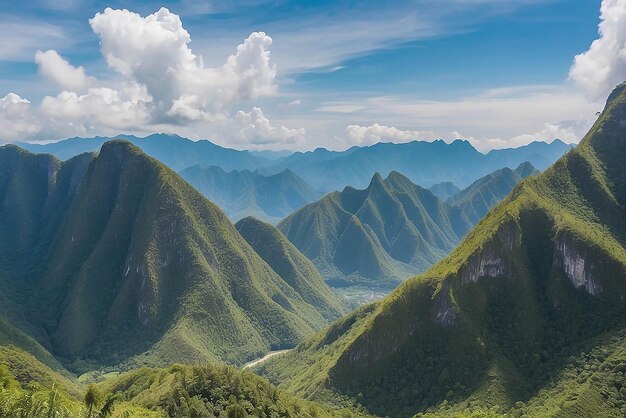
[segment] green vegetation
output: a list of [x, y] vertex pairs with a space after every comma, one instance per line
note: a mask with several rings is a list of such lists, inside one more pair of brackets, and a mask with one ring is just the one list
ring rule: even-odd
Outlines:
[[340, 192], [331, 193], [318, 202], [306, 206], [281, 222], [278, 227], [299, 250], [311, 259], [331, 286], [342, 287], [365, 285], [375, 288], [389, 290], [406, 278], [424, 270], [454, 248], [461, 238], [472, 225], [459, 208], [449, 206], [430, 192], [410, 182], [407, 178], [394, 171], [384, 181], [380, 175], [375, 175], [367, 189], [359, 190], [349, 187]]
[[448, 204], [459, 206], [474, 225], [487, 214], [491, 208], [497, 204], [510, 193], [519, 182], [528, 177], [540, 173], [530, 163], [526, 162], [521, 164], [514, 170], [507, 168], [503, 168], [477, 180], [465, 189], [454, 194], [447, 199]]
[[329, 322], [337, 318], [346, 312], [340, 300], [326, 284], [314, 265], [276, 228], [271, 225], [249, 217], [241, 220], [235, 225], [238, 231], [250, 245], [261, 257], [280, 277], [300, 294], [306, 303], [317, 308]]
[[[274, 349], [293, 347], [340, 313], [339, 305], [323, 282], [297, 289], [270, 268], [240, 235], [224, 214], [172, 171], [127, 142], [113, 141], [105, 144], [98, 156], [86, 154], [63, 163], [48, 155], [33, 155], [14, 146], [0, 147], [0, 192], [2, 208], [0, 219], [0, 300], [0, 344], [11, 344], [28, 350], [53, 369], [60, 365], [48, 352], [61, 357], [66, 366], [79, 373], [102, 367], [125, 369], [143, 365], [167, 365], [176, 362], [199, 362], [220, 360], [241, 364]], [[304, 299], [317, 301], [314, 307]]]
[[400, 285], [389, 297], [369, 307], [369, 313], [345, 317], [292, 351], [264, 364], [260, 370], [281, 387], [305, 397], [339, 404], [358, 403], [373, 413], [397, 417], [425, 416], [624, 416], [626, 401], [625, 379], [626, 263], [626, 169], [626, 83], [617, 88], [607, 102], [606, 108], [583, 141], [543, 174], [522, 181], [505, 200], [488, 213], [451, 254], [423, 274]]
[[0, 416], [10, 418], [90, 417], [96, 418], [113, 417], [159, 417], [203, 418], [218, 417], [288, 417], [299, 418], [354, 417], [363, 415], [344, 409], [331, 409], [286, 393], [278, 389], [259, 376], [224, 365], [208, 364], [201, 366], [174, 365], [164, 369], [141, 368], [133, 371], [106, 378], [102, 382], [80, 385], [71, 380], [61, 377], [31, 357], [29, 362], [21, 361], [29, 359], [29, 355], [19, 349], [7, 348], [0, 362]]
[[261, 175], [258, 171], [252, 172], [248, 170], [226, 172], [222, 168], [215, 166], [208, 167], [194, 166], [180, 172], [180, 175], [206, 197], [220, 207], [234, 221], [250, 216], [275, 224], [283, 218], [301, 207], [318, 199], [321, 195], [316, 192], [303, 180], [290, 170], [285, 170], [279, 173], [268, 176]]

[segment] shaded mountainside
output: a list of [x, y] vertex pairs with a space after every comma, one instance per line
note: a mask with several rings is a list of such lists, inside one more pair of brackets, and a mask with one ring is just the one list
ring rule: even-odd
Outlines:
[[450, 182], [441, 182], [443, 183], [438, 183], [430, 187], [429, 190], [435, 195], [439, 197], [444, 201], [461, 191], [461, 189], [457, 187], [454, 183]]
[[323, 398], [345, 396], [356, 400], [376, 414], [400, 417], [429, 412], [441, 417], [473, 412], [491, 414], [509, 412], [514, 416], [591, 416], [622, 417], [626, 412], [626, 392], [623, 388], [626, 365], [625, 321], [626, 315], [626, 167], [626, 83], [613, 91], [601, 116], [581, 143], [542, 174], [522, 182], [475, 227], [451, 254], [422, 275], [405, 282], [386, 299], [347, 316], [291, 352], [264, 364], [265, 373], [283, 387], [305, 396]]
[[279, 171], [288, 167], [306, 181], [316, 190], [327, 192], [341, 190], [347, 185], [359, 188], [366, 187], [372, 177], [376, 173], [386, 176], [393, 171], [401, 172], [413, 182], [427, 187], [442, 182], [452, 182], [458, 186], [465, 187], [477, 179], [503, 167], [514, 168], [527, 161], [540, 170], [544, 170], [572, 147], [557, 139], [549, 144], [542, 142], [535, 142], [523, 147], [492, 151], [484, 155], [476, 150], [468, 141], [456, 140], [449, 144], [441, 140], [432, 142], [415, 141], [401, 144], [389, 143], [380, 143], [366, 147], [354, 147], [342, 152], [332, 152], [325, 150], [317, 150], [305, 153], [296, 153], [273, 166], [270, 170]]
[[62, 160], [66, 160], [80, 154], [88, 152], [97, 152], [104, 143], [114, 139], [120, 139], [128, 141], [139, 147], [147, 154], [160, 161], [176, 171], [200, 164], [204, 166], [217, 165], [228, 171], [233, 170], [253, 169], [276, 164], [272, 161], [247, 151], [243, 151], [222, 147], [206, 140], [195, 141], [175, 135], [165, 134], [155, 134], [142, 138], [131, 135], [122, 134], [114, 137], [71, 138], [52, 143], [43, 144], [25, 143], [16, 143], [19, 147], [35, 153], [49, 153]]
[[503, 168], [477, 180], [465, 189], [451, 196], [447, 201], [448, 204], [460, 206], [471, 222], [475, 224], [486, 215], [488, 211], [508, 195], [520, 181], [530, 176], [539, 174], [539, 171], [534, 168], [530, 163], [526, 162], [521, 164], [514, 170], [507, 168]]
[[[193, 362], [220, 360], [241, 363], [273, 349], [292, 346], [323, 326], [338, 311], [323, 284], [309, 287], [303, 296], [269, 266], [248, 244], [217, 206], [208, 201], [175, 173], [127, 142], [112, 141], [105, 144], [97, 156], [87, 154], [62, 162], [49, 155], [35, 155], [13, 146], [0, 147], [0, 300], [7, 301], [0, 308], [0, 341], [29, 349], [41, 345], [79, 370], [101, 365], [166, 364], [178, 361]], [[51, 363], [43, 354], [37, 357], [45, 363]], [[305, 296], [318, 304], [314, 306], [304, 300]]]
[[341, 287], [354, 284], [364, 284], [386, 288], [392, 287], [402, 280], [426, 268], [452, 250], [471, 225], [460, 209], [448, 205], [428, 191], [410, 182], [407, 178], [394, 171], [385, 180], [377, 173], [364, 191], [349, 187], [340, 192], [331, 193], [316, 203], [308, 205], [281, 221], [278, 227], [293, 244], [315, 264], [325, 278], [335, 286]]
[[252, 172], [248, 170], [227, 172], [216, 166], [207, 167], [193, 166], [178, 173], [206, 197], [218, 205], [234, 221], [250, 216], [275, 224], [281, 219], [307, 204], [319, 199], [321, 195], [313, 190], [307, 183], [290, 170], [286, 170], [276, 174], [265, 176], [256, 171]]

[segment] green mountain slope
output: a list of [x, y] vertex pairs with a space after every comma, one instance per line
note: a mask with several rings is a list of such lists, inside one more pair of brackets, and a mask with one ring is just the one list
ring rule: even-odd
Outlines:
[[366, 190], [358, 190], [348, 186], [341, 192], [332, 193], [315, 203], [308, 205], [281, 221], [278, 227], [298, 249], [312, 261], [328, 281], [337, 287], [358, 284], [389, 288], [411, 275], [424, 270], [451, 250], [469, 229], [471, 225], [460, 209], [446, 204], [427, 190], [413, 184], [405, 177], [393, 171], [384, 181], [377, 173]]
[[404, 283], [382, 302], [366, 307], [369, 311], [344, 318], [291, 352], [264, 365], [267, 376], [284, 378], [282, 386], [307, 396], [325, 398], [343, 396], [356, 400], [376, 414], [405, 418], [417, 413], [433, 413], [437, 416], [454, 416], [473, 412], [493, 416], [507, 412], [519, 416], [621, 416], [626, 412], [626, 391], [622, 391], [626, 366], [624, 328], [626, 317], [626, 168], [626, 83], [613, 91], [601, 116], [581, 144], [540, 175], [523, 182], [476, 226], [452, 253], [423, 274]]
[[326, 284], [312, 262], [308, 259], [276, 228], [271, 225], [250, 217], [239, 220], [235, 226], [239, 232], [250, 245], [277, 274], [301, 295], [305, 302], [317, 308], [328, 321], [332, 321], [346, 312], [340, 300]]
[[[179, 361], [199, 362], [211, 359], [242, 363], [272, 349], [292, 346], [324, 325], [337, 306], [324, 306], [329, 289], [323, 288], [317, 305], [324, 314], [310, 304], [254, 251], [220, 210], [169, 169], [127, 142], [113, 141], [105, 144], [98, 156], [84, 155], [63, 163], [48, 155], [34, 155], [12, 146], [0, 147], [0, 160], [9, 162], [0, 173], [0, 249], [0, 293], [12, 306], [0, 308], [0, 314], [7, 322], [6, 330], [14, 328], [38, 341], [78, 371], [102, 365], [163, 364]], [[19, 333], [3, 331], [5, 335], [18, 335], [6, 341], [28, 349]], [[306, 297], [310, 299], [319, 288], [309, 290]]]
[[253, 216], [264, 221], [275, 223], [303, 206], [320, 198], [320, 194], [316, 192], [305, 182], [289, 169], [276, 174], [268, 176], [261, 175], [258, 171], [251, 172], [247, 170], [227, 172], [216, 166], [207, 167], [193, 166], [180, 172], [181, 176], [205, 196], [222, 208], [231, 219], [235, 221], [248, 216]]
[[455, 194], [448, 199], [447, 203], [461, 207], [470, 220], [475, 224], [494, 206], [510, 193], [519, 182], [528, 177], [540, 173], [530, 163], [526, 162], [521, 164], [514, 170], [507, 168], [503, 168], [477, 180], [465, 189]]

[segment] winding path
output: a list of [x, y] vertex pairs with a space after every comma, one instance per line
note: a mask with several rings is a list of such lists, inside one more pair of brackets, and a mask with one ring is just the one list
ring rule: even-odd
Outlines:
[[260, 358], [251, 361], [243, 365], [242, 369], [246, 369], [254, 367], [264, 362], [270, 358], [275, 356], [289, 352], [292, 349], [286, 349], [282, 350], [272, 351]]

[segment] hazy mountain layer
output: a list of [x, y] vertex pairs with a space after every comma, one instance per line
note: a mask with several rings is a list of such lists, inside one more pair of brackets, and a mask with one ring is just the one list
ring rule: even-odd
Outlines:
[[216, 166], [206, 167], [194, 166], [180, 172], [180, 175], [206, 197], [218, 205], [234, 221], [250, 216], [275, 224], [283, 218], [305, 205], [318, 199], [322, 196], [313, 190], [310, 186], [289, 169], [276, 174], [265, 176], [256, 171], [252, 172], [248, 170], [227, 172]]
[[479, 179], [463, 190], [455, 194], [448, 199], [446, 203], [461, 207], [464, 212], [472, 223], [476, 223], [486, 215], [488, 211], [509, 194], [519, 182], [529, 176], [539, 174], [539, 171], [534, 168], [530, 163], [526, 162], [521, 164], [514, 171], [508, 168], [504, 168]]
[[402, 144], [380, 143], [367, 147], [354, 147], [339, 153], [320, 150], [304, 153], [296, 153], [288, 157], [270, 169], [278, 171], [289, 167], [317, 190], [329, 192], [342, 189], [347, 185], [359, 188], [366, 187], [375, 173], [380, 173], [383, 177], [394, 171], [398, 171], [415, 183], [427, 187], [443, 182], [452, 182], [461, 188], [466, 187], [479, 178], [504, 167], [515, 168], [524, 162], [529, 162], [539, 170], [544, 170], [571, 148], [558, 139], [551, 143], [537, 142], [518, 148], [491, 151], [486, 154], [479, 153], [468, 141], [457, 140], [449, 144], [439, 140], [432, 142], [416, 141]]

